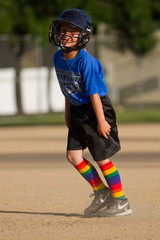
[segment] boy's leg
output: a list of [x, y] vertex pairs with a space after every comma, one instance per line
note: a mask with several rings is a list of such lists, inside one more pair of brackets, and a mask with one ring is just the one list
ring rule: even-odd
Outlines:
[[69, 161], [85, 179], [91, 186], [93, 189], [95, 198], [92, 203], [89, 207], [85, 209], [84, 213], [86, 214], [84, 215], [95, 215], [98, 210], [99, 210], [106, 205], [108, 200], [110, 200], [111, 196], [109, 188], [106, 187], [99, 176], [97, 171], [93, 165], [88, 161], [82, 157], [82, 150], [72, 150], [68, 151], [67, 152], [67, 158]]
[[68, 151], [67, 154], [67, 158], [69, 161], [78, 171], [85, 179], [90, 184], [94, 191], [95, 192], [103, 192], [106, 188], [105, 184], [102, 181], [98, 174], [98, 173], [93, 165], [88, 161], [82, 157], [82, 150], [76, 150], [72, 151]]
[[105, 179], [106, 179], [107, 183], [110, 188], [112, 195], [113, 198], [116, 198], [125, 199], [124, 193], [123, 193], [121, 181], [119, 173], [117, 169], [112, 162], [108, 159], [107, 159], [103, 161], [99, 161], [98, 164], [103, 174]]
[[112, 162], [108, 159], [105, 159], [107, 160], [97, 162], [110, 188], [112, 195], [112, 199], [110, 202], [110, 204], [103, 209], [99, 211], [98, 212], [98, 216], [104, 217], [119, 216], [127, 215], [132, 213], [132, 211], [131, 209], [127, 198], [125, 198], [122, 188], [121, 180], [120, 177], [119, 173], [117, 169]]

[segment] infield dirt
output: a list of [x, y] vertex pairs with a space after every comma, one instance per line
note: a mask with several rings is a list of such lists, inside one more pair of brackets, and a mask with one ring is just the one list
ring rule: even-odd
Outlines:
[[[5, 240], [95, 240], [160, 240], [160, 124], [139, 124], [135, 125], [119, 125], [119, 134], [122, 146], [122, 150], [111, 159], [119, 170], [121, 176], [124, 192], [129, 200], [133, 211], [132, 215], [124, 217], [108, 218], [85, 218], [82, 211], [88, 206], [93, 199], [89, 197], [92, 190], [89, 185], [67, 161], [65, 155], [67, 131], [65, 126], [53, 127], [44, 126], [34, 127], [0, 128], [0, 239]], [[85, 157], [95, 165], [90, 156], [86, 149]], [[97, 167], [98, 171], [102, 177], [100, 172]]]

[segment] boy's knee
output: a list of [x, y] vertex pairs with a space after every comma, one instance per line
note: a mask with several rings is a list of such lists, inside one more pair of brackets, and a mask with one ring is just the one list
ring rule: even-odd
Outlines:
[[68, 161], [72, 164], [74, 164], [74, 160], [72, 155], [71, 152], [66, 151], [68, 152], [66, 152], [66, 157]]
[[82, 162], [83, 158], [82, 155], [82, 151], [67, 151], [66, 156], [67, 159], [71, 164], [75, 166]]

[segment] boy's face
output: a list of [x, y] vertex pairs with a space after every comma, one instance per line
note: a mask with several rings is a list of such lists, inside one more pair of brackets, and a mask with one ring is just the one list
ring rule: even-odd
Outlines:
[[81, 32], [77, 29], [73, 27], [66, 24], [61, 24], [60, 33], [59, 32], [60, 41], [64, 48], [65, 47], [72, 47], [76, 45], [78, 37], [80, 33]]

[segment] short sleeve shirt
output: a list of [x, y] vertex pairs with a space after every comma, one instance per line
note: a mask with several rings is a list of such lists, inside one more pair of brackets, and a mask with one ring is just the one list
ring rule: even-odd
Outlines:
[[94, 94], [98, 93], [100, 97], [104, 96], [106, 95], [108, 91], [107, 87], [104, 82], [103, 75], [103, 70], [100, 62], [86, 51], [83, 49], [81, 49], [77, 56], [70, 60], [63, 59], [62, 50], [59, 50], [55, 53], [54, 58], [54, 63], [57, 76], [62, 92], [66, 98], [68, 98], [71, 103], [72, 104], [76, 106], [77, 106], [90, 103], [90, 96]]

